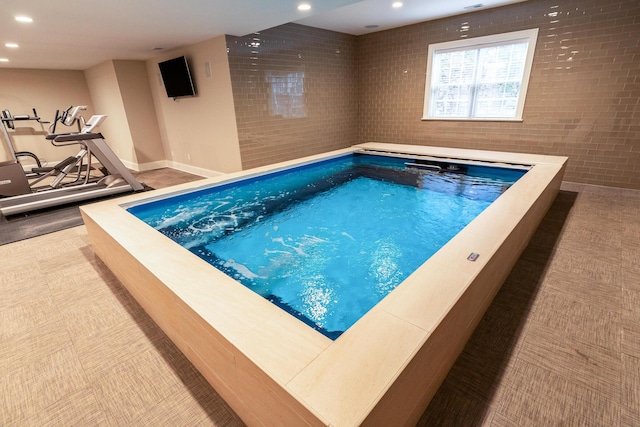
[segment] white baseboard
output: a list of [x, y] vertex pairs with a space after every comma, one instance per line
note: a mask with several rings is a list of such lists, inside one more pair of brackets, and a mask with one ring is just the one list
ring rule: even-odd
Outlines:
[[140, 164], [122, 160], [123, 164], [128, 168], [140, 172], [163, 168], [170, 168], [204, 177], [212, 177], [221, 175], [224, 173], [216, 171], [172, 161], [170, 160], [165, 160]]
[[[224, 174], [224, 173], [213, 170], [203, 168], [168, 160], [163, 160], [145, 163], [139, 163], [126, 160], [120, 159], [125, 166], [129, 169], [137, 172], [141, 172], [163, 168], [170, 168], [204, 177], [215, 177]], [[36, 163], [28, 164], [21, 163], [25, 171], [30, 171], [32, 167], [36, 167]], [[42, 166], [51, 166], [55, 165], [60, 161], [45, 161]]]
[[225, 174], [224, 173], [217, 171], [194, 166], [180, 163], [172, 161], [167, 161], [167, 167], [189, 173], [205, 177], [213, 177]]
[[130, 161], [121, 159], [122, 163], [128, 168], [135, 171], [139, 172], [157, 169], [169, 167], [167, 161], [165, 160], [158, 161], [139, 164], [140, 163], [135, 163]]

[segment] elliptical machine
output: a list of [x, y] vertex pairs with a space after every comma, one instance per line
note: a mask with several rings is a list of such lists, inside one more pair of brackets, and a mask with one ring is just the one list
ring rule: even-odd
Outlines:
[[[39, 164], [37, 168], [32, 168], [30, 175], [28, 172], [27, 176], [34, 179], [30, 181], [30, 185], [33, 191], [40, 191], [52, 188], [81, 184], [86, 184], [91, 181], [98, 179], [91, 176], [92, 166], [92, 158], [90, 149], [82, 142], [56, 142], [55, 139], [60, 134], [56, 132], [56, 127], [58, 123], [62, 124], [69, 127], [77, 126], [79, 133], [89, 133], [103, 121], [107, 116], [93, 116], [90, 123], [85, 123], [84, 119], [79, 112], [86, 110], [86, 106], [69, 107], [60, 114], [59, 110], [56, 110], [54, 121], [49, 128], [49, 133], [46, 137], [54, 146], [59, 147], [70, 145], [80, 145], [81, 149], [75, 156], [71, 156], [51, 167], [43, 167]], [[54, 180], [44, 187], [36, 187], [36, 184], [45, 181], [47, 178], [55, 176]], [[109, 174], [102, 171], [105, 176]], [[70, 177], [71, 181], [66, 179]], [[75, 177], [71, 176], [75, 173]]]
[[33, 115], [15, 115], [14, 117], [8, 109], [2, 110], [0, 121], [1, 127], [9, 154], [14, 161], [21, 157], [30, 157], [35, 161], [38, 167], [42, 166], [41, 162], [38, 156], [29, 151], [16, 151], [8, 129], [15, 130], [15, 121], [35, 121], [41, 124], [48, 124], [49, 122], [43, 120], [39, 117], [35, 108], [32, 108]]
[[[92, 132], [108, 117], [103, 115], [93, 115], [86, 123], [80, 115], [83, 106], [74, 109], [68, 108], [60, 116], [58, 111], [50, 130], [54, 131], [58, 122], [71, 126], [75, 124], [82, 125], [79, 132], [59, 134], [53, 132], [46, 137], [54, 146], [80, 145], [80, 150], [76, 156], [69, 157], [53, 167], [34, 167], [28, 176], [17, 159], [0, 163], [0, 198], [0, 213], [6, 216], [119, 193], [144, 190], [144, 186], [136, 179], [104, 141], [102, 134]], [[93, 158], [99, 162], [100, 177], [93, 176]], [[39, 187], [35, 185], [42, 183], [50, 177], [49, 183]], [[70, 181], [65, 178], [75, 174], [75, 178]]]
[[[44, 121], [39, 117], [35, 108], [32, 108], [33, 116], [29, 115], [12, 115], [8, 109], [3, 110], [1, 114], [1, 127], [9, 154], [13, 160], [19, 161], [20, 158], [29, 157], [35, 161], [36, 166], [26, 172], [28, 179], [36, 179], [36, 181], [31, 183], [32, 188], [37, 182], [41, 181], [46, 177], [39, 179], [43, 175], [49, 176], [57, 170], [63, 169], [68, 163], [72, 162], [72, 158], [67, 158], [62, 162], [52, 167], [48, 166], [43, 166], [40, 158], [32, 152], [28, 151], [16, 151], [9, 129], [14, 131], [16, 130], [15, 121], [35, 121], [40, 124], [49, 124], [50, 122]], [[52, 140], [56, 133], [56, 127], [59, 122], [67, 126], [77, 126], [77, 131], [81, 132], [84, 121], [83, 117], [80, 115], [80, 111], [86, 110], [87, 106], [80, 106], [76, 107], [70, 106], [60, 114], [60, 110], [56, 110], [55, 117], [52, 125], [49, 126], [46, 139]]]

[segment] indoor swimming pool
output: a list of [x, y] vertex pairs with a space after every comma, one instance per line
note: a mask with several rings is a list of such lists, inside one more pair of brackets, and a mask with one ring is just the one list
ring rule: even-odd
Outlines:
[[331, 339], [336, 339], [461, 230], [525, 173], [526, 167], [511, 168], [419, 160], [412, 157], [391, 157], [356, 153], [334, 159], [263, 176], [130, 207], [128, 211], [218, 269]]
[[[427, 406], [552, 203], [561, 184], [567, 161], [566, 157], [371, 142], [335, 151], [80, 207], [94, 252], [242, 420], [249, 425], [414, 425]], [[330, 255], [304, 273], [302, 266], [318, 247], [337, 243], [348, 245], [347, 255], [358, 251], [370, 266], [357, 274], [374, 277], [372, 288], [394, 288], [347, 328], [327, 326], [325, 330], [346, 330], [333, 340], [307, 322], [249, 288], [262, 288], [274, 267], [291, 262], [293, 268], [281, 278], [288, 287], [297, 274], [306, 278], [308, 296], [318, 288], [315, 278], [342, 283], [349, 261], [342, 256]], [[412, 247], [426, 239], [416, 212], [427, 211], [433, 198], [445, 198], [452, 193], [463, 194], [463, 214], [440, 208], [442, 216], [466, 219], [456, 226], [461, 229], [437, 248]], [[393, 179], [377, 164], [358, 168], [367, 170], [368, 178], [340, 168], [340, 161], [366, 156], [380, 157], [404, 170]], [[479, 192], [475, 181], [495, 181], [483, 175], [468, 178], [478, 166], [518, 170], [519, 178], [494, 183], [487, 192]], [[375, 263], [376, 251], [394, 254], [413, 251], [421, 254], [404, 267]], [[265, 190], [256, 190], [264, 181], [302, 170], [313, 172], [304, 183], [278, 183]], [[323, 291], [310, 298], [320, 314], [334, 300]], [[328, 183], [313, 170], [318, 163], [339, 168]], [[185, 202], [196, 195], [211, 199], [212, 205], [191, 210]], [[405, 234], [399, 242], [387, 241], [385, 236], [372, 234], [386, 229]], [[400, 209], [388, 200], [403, 192], [411, 207]], [[287, 222], [297, 216], [315, 224], [313, 230]], [[150, 217], [141, 221], [135, 210], [148, 206]], [[329, 214], [315, 214], [311, 207], [328, 205]], [[384, 213], [381, 223], [372, 219], [372, 211]], [[357, 195], [376, 194], [382, 197], [368, 201]], [[255, 259], [244, 249], [258, 247], [261, 242]], [[348, 206], [348, 213], [336, 213], [339, 205]], [[356, 193], [345, 192], [349, 183], [358, 188]], [[445, 222], [437, 215], [424, 223]], [[293, 307], [289, 294], [278, 297]], [[370, 202], [367, 213], [357, 209]], [[353, 225], [343, 224], [351, 214]], [[304, 303], [293, 310], [304, 312]], [[248, 235], [255, 232], [256, 244]], [[409, 247], [395, 248], [406, 241]], [[248, 203], [252, 209], [239, 209]]]

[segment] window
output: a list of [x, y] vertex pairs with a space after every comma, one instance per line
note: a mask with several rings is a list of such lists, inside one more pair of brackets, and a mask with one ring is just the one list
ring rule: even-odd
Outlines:
[[457, 119], [472, 120], [522, 120], [522, 115], [538, 29], [515, 32], [429, 45], [423, 120], [434, 119], [453, 120]]

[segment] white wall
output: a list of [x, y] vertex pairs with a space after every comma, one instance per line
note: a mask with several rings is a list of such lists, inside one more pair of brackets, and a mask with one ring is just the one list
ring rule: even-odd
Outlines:
[[[224, 35], [195, 45], [165, 53], [147, 62], [147, 69], [165, 154], [171, 167], [207, 176], [237, 171], [242, 169], [228, 61]], [[196, 97], [185, 97], [175, 100], [167, 97], [159, 73], [158, 62], [176, 57], [185, 55], [189, 62], [197, 93]], [[210, 63], [211, 77], [205, 76], [205, 61]]]
[[89, 69], [84, 72], [91, 95], [97, 114], [104, 114], [108, 116], [99, 129], [110, 147], [121, 160], [129, 167], [137, 162], [131, 134], [128, 128], [127, 120], [113, 61], [106, 61]]
[[[93, 113], [92, 101], [87, 84], [82, 71], [19, 69], [11, 69], [1, 68], [0, 73], [0, 110], [8, 109], [14, 115], [32, 114], [33, 107], [43, 119], [52, 122], [56, 109], [62, 110], [71, 105], [88, 105], [85, 117]], [[48, 132], [48, 124], [43, 125], [33, 121], [16, 121], [16, 131], [10, 131], [10, 135], [17, 150], [31, 151], [50, 165], [62, 160], [78, 151], [78, 147], [55, 147], [44, 138]], [[10, 159], [3, 136], [0, 136], [0, 161]], [[69, 132], [77, 129], [62, 126], [57, 128], [57, 132]], [[30, 166], [33, 161], [29, 158], [21, 158], [21, 162], [26, 166]]]
[[[33, 106], [50, 121], [56, 108], [62, 109], [70, 105], [87, 105], [86, 119], [93, 114], [105, 114], [110, 117], [99, 128], [109, 145], [129, 168], [142, 170], [166, 166], [205, 176], [238, 171], [242, 168], [225, 37], [221, 36], [182, 49], [164, 53], [147, 62], [111, 60], [82, 71], [0, 69], [0, 109], [8, 108], [15, 114], [28, 114]], [[176, 57], [185, 54], [189, 60], [198, 96], [173, 99], [167, 97], [159, 76], [158, 62]], [[72, 149], [65, 153], [45, 141], [46, 129], [34, 122], [17, 122], [30, 125], [15, 135], [17, 149], [34, 151], [48, 160], [59, 161], [76, 152]], [[6, 151], [0, 148], [0, 161], [8, 159]], [[205, 61], [210, 64], [210, 77], [205, 76]]]

